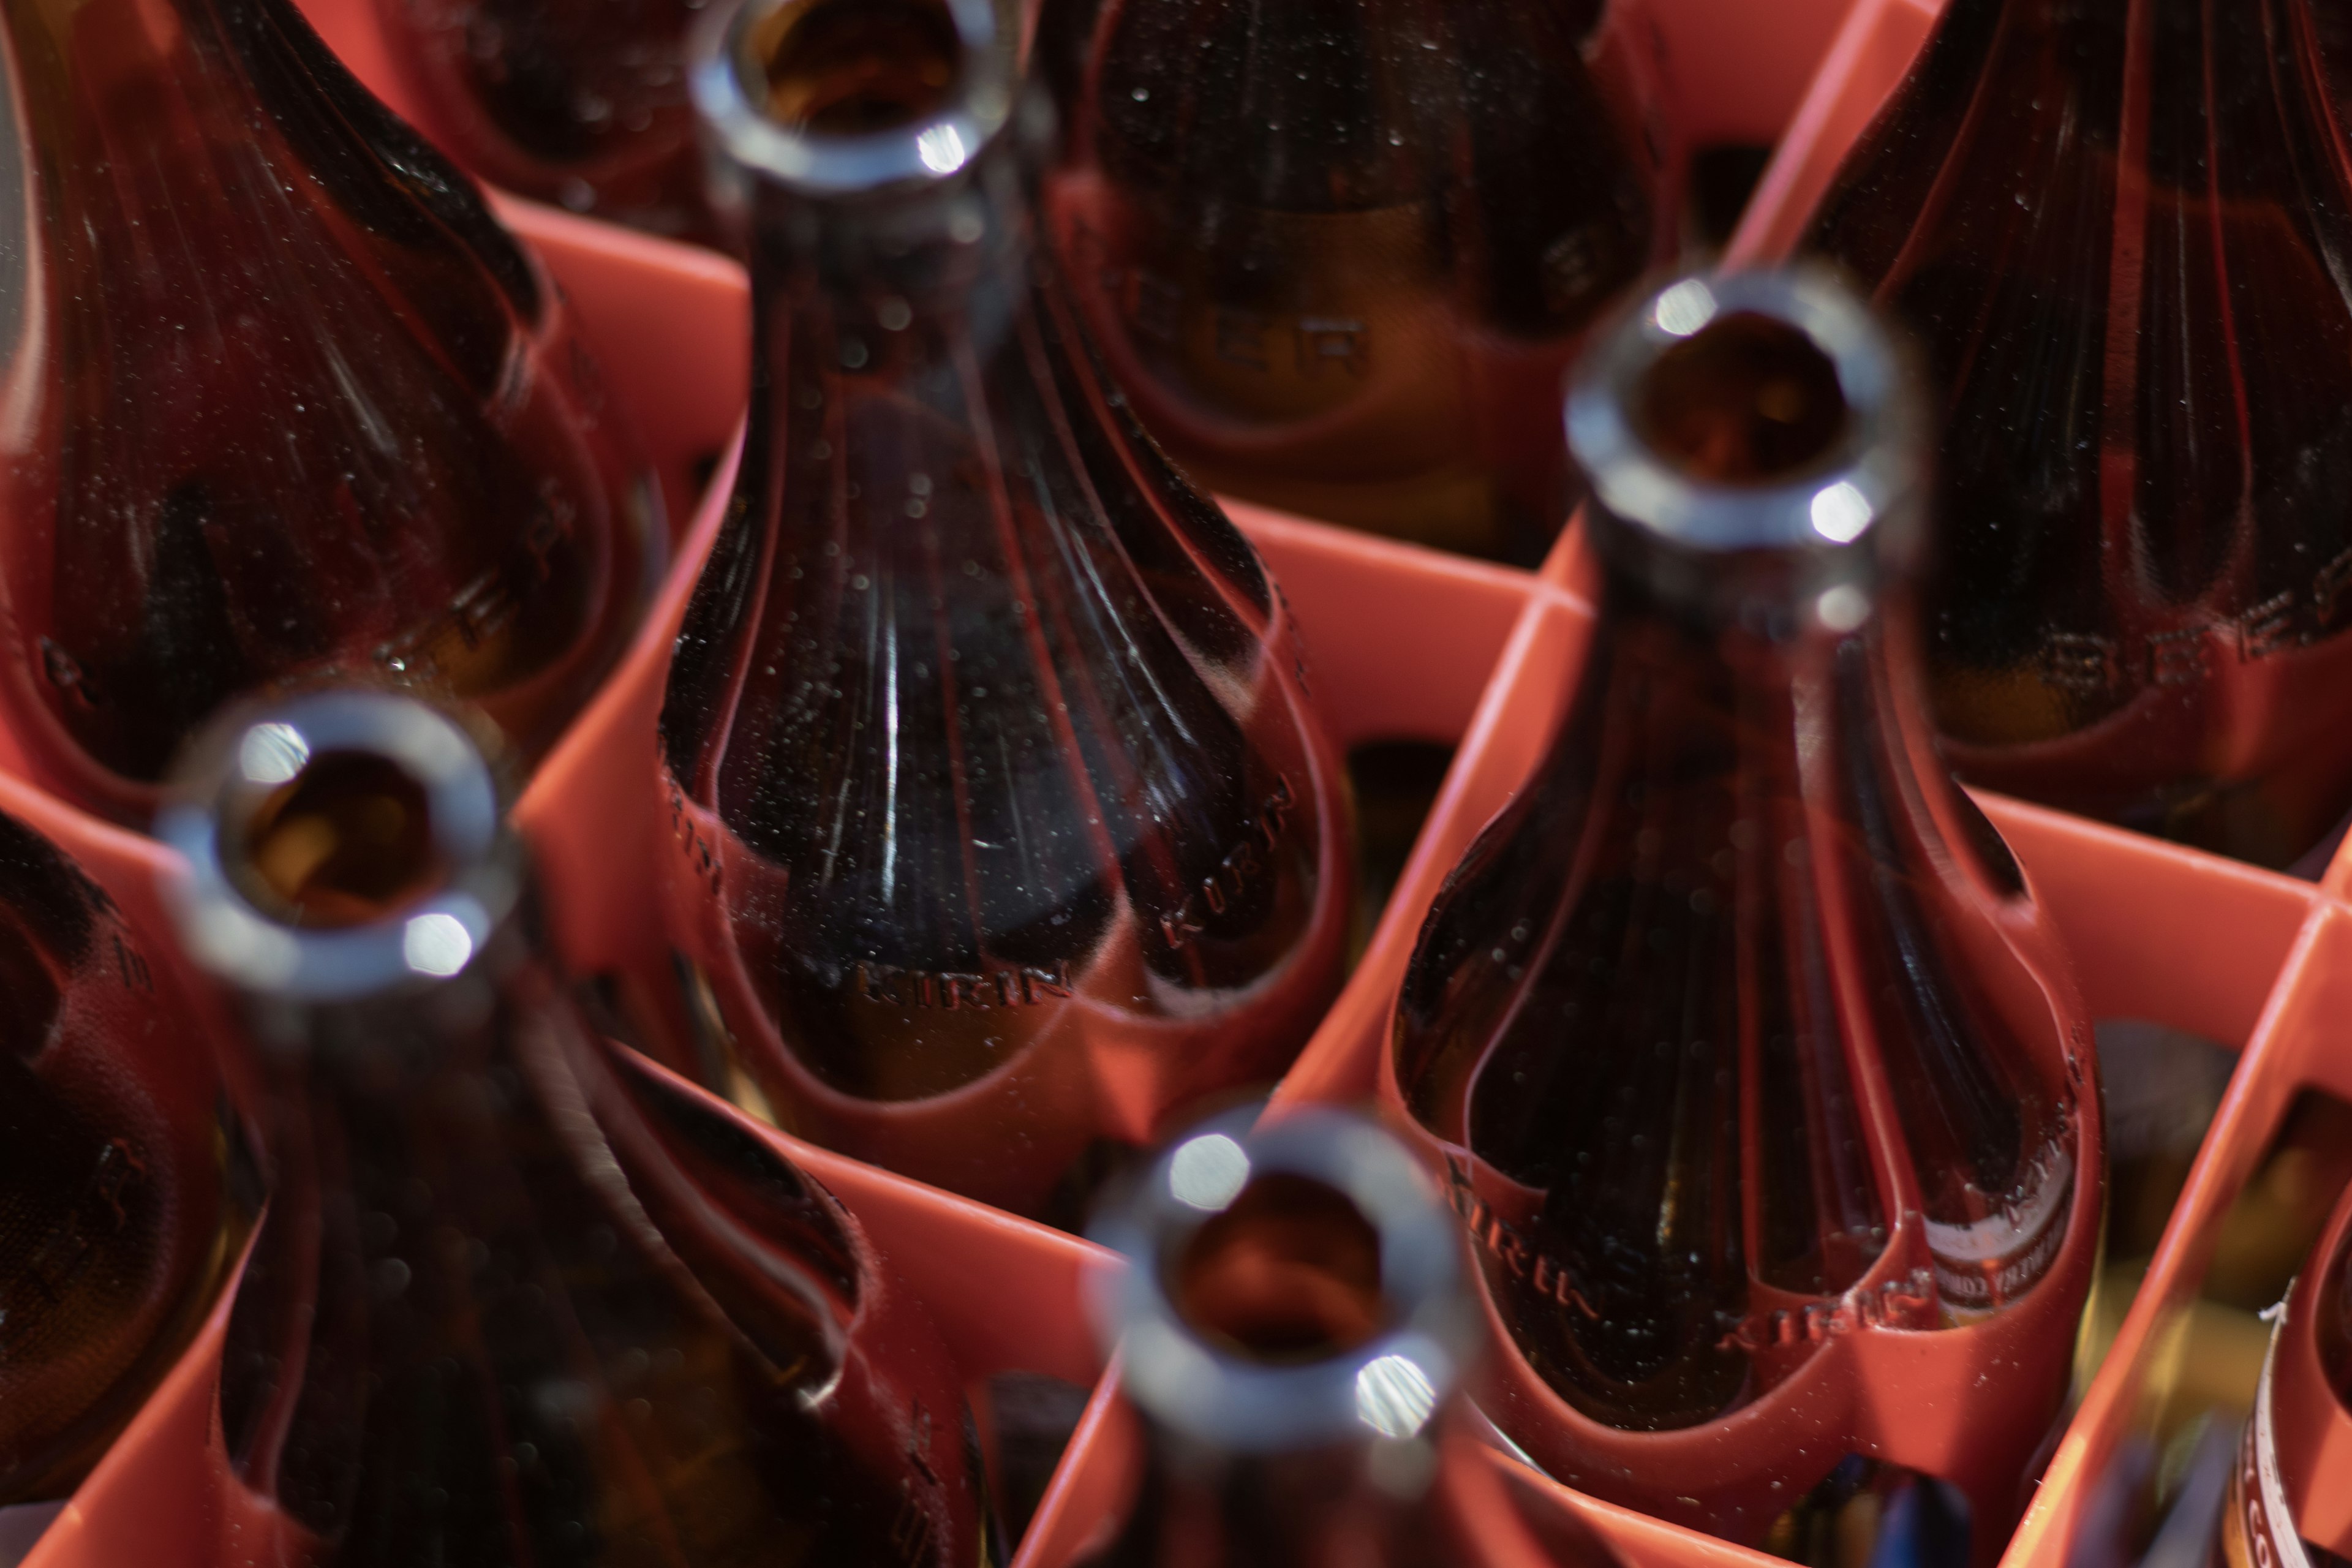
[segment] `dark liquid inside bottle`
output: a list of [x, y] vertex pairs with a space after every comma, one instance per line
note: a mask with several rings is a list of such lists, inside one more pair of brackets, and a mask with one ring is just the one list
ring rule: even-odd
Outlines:
[[954, 1375], [919, 1309], [887, 1279], [849, 1216], [736, 1116], [593, 1036], [536, 947], [529, 910], [506, 914], [477, 945], [435, 896], [450, 887], [496, 887], [432, 825], [428, 785], [384, 753], [321, 752], [273, 796], [222, 830], [231, 882], [255, 908], [295, 929], [389, 933], [415, 973], [446, 982], [311, 1005], [281, 1019], [271, 1054], [282, 1190], [235, 1310], [222, 1425], [242, 1474], [310, 1534], [314, 1556], [340, 1563], [970, 1564], [983, 1559], [977, 1449]]
[[6, 492], [15, 526], [5, 559], [22, 738], [44, 780], [86, 804], [131, 818], [152, 809], [152, 783], [190, 731], [229, 697], [285, 679], [340, 671], [476, 700], [531, 752], [549, 744], [626, 641], [660, 547], [659, 505], [559, 300], [466, 184], [359, 87], [283, 0], [184, 0], [152, 26], [125, 0], [48, 9], [24, 0], [5, 10], [15, 107], [30, 136], [0, 147], [0, 185], [24, 205], [30, 244], [0, 267], [0, 300], [26, 327], [0, 344], [22, 398]]
[[433, 129], [457, 159], [484, 179], [529, 195], [668, 237], [717, 244], [719, 233], [706, 203], [703, 168], [686, 79], [688, 35], [704, 7], [702, 0], [593, 0], [549, 5], [520, 0], [380, 0], [376, 9], [394, 42], [399, 65], [430, 109]]
[[[794, 1131], [995, 1202], [1034, 1212], [1092, 1143], [1150, 1140], [1171, 1104], [1280, 1073], [1337, 984], [1343, 910], [1333, 760], [1311, 730], [1288, 617], [1248, 544], [1142, 435], [1093, 360], [1051, 276], [1030, 255], [1018, 129], [1002, 132], [965, 175], [862, 209], [820, 206], [814, 240], [792, 237], [811, 211], [779, 186], [760, 191], [766, 225], [753, 270], [759, 368], [733, 510], [690, 605], [662, 712], [663, 757], [679, 855], [672, 880], [674, 922], [735, 1048]], [[825, 6], [796, 17], [762, 72], [770, 117], [793, 128], [914, 126], [982, 63], [947, 53], [946, 11], [852, 13], [839, 36]]]
[[[1911, 678], [1898, 584], [1882, 578], [1853, 458], [1843, 374], [1785, 319], [1729, 311], [1659, 353], [1633, 387], [1622, 416], [1659, 473], [1706, 488], [1676, 518], [1780, 487], [1811, 504], [1807, 538], [1704, 545], [1604, 510], [1594, 527], [1604, 566], [1598, 622], [1561, 728], [1533, 779], [1476, 840], [1432, 909], [1397, 1005], [1393, 1063], [1407, 1109], [1439, 1143], [1494, 1304], [1528, 1363], [1568, 1404], [1600, 1423], [1633, 1431], [1696, 1426], [1759, 1400], [1838, 1336], [1874, 1327], [1925, 1329], [1996, 1313], [2036, 1287], [2066, 1239], [2082, 1150], [2070, 1058], [2046, 992], [2009, 951], [2001, 908], [2022, 890], [2006, 849], [1942, 770], [1901, 696]], [[1788, 1503], [1829, 1470], [1836, 1454], [1786, 1455]]]
[[[207, 1041], [189, 1028], [184, 1003], [155, 972], [111, 901], [54, 847], [17, 823], [0, 817], [0, 1505], [67, 1494], [173, 1361], [209, 1308], [213, 1290], [250, 1220], [250, 1180], [216, 1084], [205, 1089]], [[159, 1078], [150, 1076], [149, 1051], [162, 1039], [187, 1058]]]
[[2185, 0], [1955, 0], [1905, 86], [1851, 154], [1806, 243], [1851, 269], [1921, 335], [1943, 394], [1937, 533], [1924, 580], [1931, 693], [1957, 766], [1974, 781], [2270, 865], [2285, 865], [2319, 841], [2352, 805], [2352, 753], [2340, 708], [2352, 555], [2352, 299], [2337, 268], [2352, 217], [2340, 121], [2347, 26], [2326, 7], [2288, 0], [2223, 8]]
[[1328, 0], [1269, 8], [1218, 0], [1107, 0], [1091, 17], [1050, 9], [1040, 24], [1083, 31], [1086, 41], [1040, 37], [1072, 95], [1072, 165], [1055, 177], [1056, 239], [1082, 305], [1149, 426], [1211, 486], [1280, 507], [1490, 556], [1532, 562], [1565, 521], [1570, 495], [1554, 413], [1558, 377], [1585, 325], [1650, 258], [1654, 198], [1648, 174], [1584, 57], [1586, 19], [1555, 5], [1494, 0], [1434, 8], [1375, 0]]

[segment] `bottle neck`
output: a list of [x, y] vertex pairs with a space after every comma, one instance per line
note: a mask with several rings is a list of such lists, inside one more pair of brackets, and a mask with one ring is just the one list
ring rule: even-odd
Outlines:
[[1829, 647], [1849, 635], [1874, 628], [1891, 608], [1899, 616], [1907, 608], [1870, 543], [1831, 547], [1795, 546], [1716, 551], [1687, 547], [1663, 537], [1658, 531], [1618, 516], [1597, 501], [1587, 510], [1588, 529], [1602, 570], [1601, 612], [1605, 616], [1682, 625], [1693, 635], [1720, 640], [1726, 651], [1747, 645], [1792, 658], [1802, 647]]
[[1118, 1542], [1106, 1556], [1101, 1568], [1174, 1568], [1199, 1562], [1351, 1563], [1372, 1568], [1408, 1568], [1447, 1560], [1439, 1479], [1443, 1453], [1470, 1441], [1459, 1400], [1450, 1400], [1417, 1437], [1396, 1441], [1371, 1432], [1275, 1452], [1239, 1452], [1210, 1444], [1147, 1416], [1141, 1418], [1146, 1458]]
[[471, 1237], [511, 1226], [518, 1194], [541, 1212], [607, 1226], [619, 1236], [613, 1252], [640, 1254], [635, 1268], [659, 1276], [764, 1355], [775, 1381], [814, 1392], [835, 1382], [861, 1286], [862, 1260], [814, 1187], [714, 1110], [618, 1058], [623, 1047], [597, 1038], [547, 952], [535, 899], [528, 891], [477, 941], [466, 967], [446, 978], [343, 999], [294, 1004], [263, 994], [244, 998], [275, 1067], [277, 1117], [297, 1120], [342, 1154], [362, 1207], [389, 1207], [397, 1196]]
[[[841, 197], [811, 195], [771, 175], [742, 168], [755, 320], [754, 425], [779, 431], [787, 424], [804, 430], [814, 411], [878, 395], [939, 404], [961, 423], [960, 378], [1002, 342], [1030, 293], [1034, 257], [1032, 216], [1036, 162], [1024, 143], [1037, 134], [1034, 120], [1016, 120], [953, 174]], [[776, 388], [791, 389], [782, 403], [772, 399]]]
[[[1630, 874], [1713, 900], [1705, 918], [1754, 921], [1756, 886], [1780, 887], [1773, 908], [1810, 908], [1831, 969], [1904, 976], [1900, 1007], [1851, 1026], [1874, 1040], [1911, 1154], [1917, 1195], [1947, 1307], [1963, 1313], [1996, 1304], [2038, 1278], [2063, 1236], [2075, 1155], [2069, 1092], [2014, 1046], [2011, 1025], [1955, 959], [1947, 932], [2023, 889], [2014, 859], [1942, 763], [1929, 731], [1908, 601], [1899, 584], [1879, 580], [1866, 546], [1839, 552], [1762, 552], [1705, 562], [1652, 542], [1649, 552], [1613, 548], [1607, 518], [1596, 529], [1605, 566], [1579, 732], [1562, 735], [1551, 767], [1579, 775], [1633, 845]], [[1993, 1289], [1977, 1268], [1944, 1267], [1946, 1250], [1958, 1259], [1993, 1254], [2011, 1273]]]

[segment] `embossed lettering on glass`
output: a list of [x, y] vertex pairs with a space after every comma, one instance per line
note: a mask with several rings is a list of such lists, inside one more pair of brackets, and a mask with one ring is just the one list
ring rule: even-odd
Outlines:
[[1034, 101], [1015, 98], [986, 0], [752, 5], [697, 68], [697, 94], [751, 225], [756, 346], [750, 431], [727, 521], [695, 591], [669, 674], [659, 742], [674, 842], [667, 877], [671, 926], [703, 1016], [792, 1131], [1003, 1206], [1061, 1216], [1110, 1150], [1156, 1140], [1178, 1107], [1281, 1074], [1339, 984], [1349, 880], [1335, 755], [1310, 711], [1292, 616], [1247, 542], [1142, 432], [1103, 373], [1032, 233], [1029, 195], [1043, 141]]

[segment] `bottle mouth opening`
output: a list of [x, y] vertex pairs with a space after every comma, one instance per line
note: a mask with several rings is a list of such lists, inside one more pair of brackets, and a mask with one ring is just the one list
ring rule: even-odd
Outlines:
[[1838, 380], [1837, 368], [1807, 334], [1789, 322], [1752, 310], [1720, 314], [1692, 335], [1664, 348], [1635, 382], [1630, 413], [1635, 432], [1661, 458], [1699, 483], [1733, 487], [1773, 485], [1808, 469], [1845, 437], [1852, 414]]
[[325, 691], [242, 711], [207, 731], [181, 768], [156, 834], [184, 860], [171, 899], [191, 954], [230, 984], [310, 1000], [348, 999], [462, 972], [520, 894], [520, 874], [500, 847], [499, 797], [490, 767], [467, 734], [447, 717], [407, 698], [371, 691]]
[[731, 159], [809, 195], [849, 195], [953, 174], [969, 163], [1008, 119], [1013, 89], [991, 0], [749, 0], [704, 40], [692, 78], [694, 96], [710, 135]]
[[431, 805], [425, 784], [394, 758], [370, 752], [335, 751], [311, 756], [292, 777], [262, 798], [244, 822], [222, 825], [236, 840], [221, 846], [223, 863], [252, 904], [290, 925], [334, 929], [371, 924], [418, 900], [446, 878], [446, 859], [432, 837]]
[[1681, 279], [1660, 290], [1616, 324], [1579, 368], [1568, 398], [1570, 447], [1608, 513], [1675, 543], [1701, 550], [1839, 549], [1862, 543], [1909, 500], [1917, 479], [1916, 419], [1895, 346], [1862, 302], [1822, 273], [1786, 268]]
[[1230, 1204], [1198, 1226], [1177, 1256], [1162, 1258], [1163, 1286], [1179, 1314], [1206, 1342], [1239, 1359], [1272, 1365], [1296, 1364], [1346, 1354], [1371, 1340], [1387, 1323], [1390, 1307], [1381, 1289], [1381, 1232], [1345, 1194], [1315, 1177], [1277, 1171], [1252, 1176]]
[[1307, 1110], [1254, 1130], [1246, 1115], [1219, 1118], [1167, 1151], [1129, 1198], [1097, 1224], [1096, 1237], [1130, 1263], [1097, 1300], [1103, 1330], [1121, 1352], [1127, 1396], [1155, 1421], [1226, 1450], [1261, 1453], [1340, 1441], [1416, 1437], [1459, 1380], [1471, 1342], [1454, 1225], [1408, 1154], [1375, 1125], [1338, 1112]]

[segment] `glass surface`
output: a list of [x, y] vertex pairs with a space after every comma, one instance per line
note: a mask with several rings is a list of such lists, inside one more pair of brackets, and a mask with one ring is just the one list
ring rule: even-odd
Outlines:
[[[202, 1321], [252, 1218], [255, 1180], [219, 1087], [187, 1103], [189, 1085], [211, 1076], [190, 1062], [207, 1059], [211, 1042], [191, 1024], [187, 1000], [108, 897], [55, 847], [15, 820], [0, 816], [0, 1506], [67, 1495], [171, 1366]], [[162, 1044], [184, 1057], [166, 1080], [149, 1076], [149, 1055]]]
[[1396, 0], [1300, 0], [1275, 7], [1226, 0], [1105, 0], [1047, 7], [1039, 23], [1040, 70], [1064, 96], [1071, 155], [1053, 181], [1054, 237], [1088, 322], [1147, 426], [1212, 489], [1307, 514], [1524, 564], [1538, 560], [1568, 515], [1571, 492], [1557, 418], [1558, 380], [1589, 321], [1653, 257], [1655, 190], [1646, 154], [1623, 128], [1627, 83], [1598, 80], [1588, 55], [1592, 8], [1533, 0], [1482, 0], [1434, 8]]
[[2223, 6], [2181, 0], [1953, 0], [1906, 82], [1853, 150], [1814, 219], [1807, 247], [1851, 269], [1922, 339], [1942, 396], [1937, 534], [1925, 580], [1931, 697], [1956, 766], [1973, 781], [2277, 868], [2322, 840], [2351, 806], [2352, 600], [2352, 302], [2340, 261], [2352, 237], [2352, 177], [2340, 126], [2352, 26], [2336, 7], [2284, 0]]
[[[1471, 1342], [1447, 1217], [1401, 1148], [1366, 1124], [1319, 1110], [1258, 1142], [1237, 1117], [1209, 1124], [1154, 1171], [1181, 1196], [1177, 1205], [1139, 1204], [1108, 1233], [1135, 1268], [1157, 1270], [1156, 1306], [1140, 1308], [1133, 1296], [1105, 1333], [1118, 1332], [1129, 1373], [1103, 1447], [1127, 1453], [1125, 1424], [1139, 1445], [1109, 1540], [1079, 1559], [1090, 1567], [1430, 1568], [1544, 1562], [1564, 1568], [1610, 1568], [1616, 1561], [1570, 1507], [1503, 1472], [1458, 1390]], [[1153, 1403], [1163, 1384], [1136, 1362], [1155, 1354], [1181, 1360], [1187, 1384], [1218, 1391], [1175, 1416]], [[1304, 1436], [1270, 1439], [1263, 1423], [1328, 1407], [1333, 1388], [1347, 1397]], [[1445, 1255], [1443, 1281], [1423, 1275], [1422, 1227]], [[1358, 1204], [1349, 1178], [1384, 1193], [1386, 1208]]]
[[[2139, 1563], [2140, 1568], [2251, 1568], [2286, 1561], [2277, 1550], [2250, 1556], [2242, 1465], [2256, 1443], [2278, 1456], [2282, 1475], [2302, 1468], [2294, 1432], [2334, 1404], [2326, 1371], [2289, 1369], [2289, 1352], [2314, 1348], [2302, 1336], [2327, 1325], [2305, 1302], [2326, 1298], [2314, 1275], [2328, 1267], [2334, 1220], [2352, 1171], [2352, 1104], [2309, 1087], [2236, 1130], [2241, 1151], [2223, 1186], [2235, 1192], [2192, 1230], [2179, 1233], [2190, 1256], [2152, 1268], [2153, 1231], [2135, 1244], [2126, 1233], [2128, 1188], [2119, 1188], [2108, 1231], [2110, 1258], [2085, 1325], [2081, 1376], [2095, 1373], [2116, 1393], [2112, 1438], [2075, 1479], [2083, 1498], [2059, 1546], [2072, 1563]], [[2145, 1026], [2127, 1031], [2102, 1025], [2100, 1045], [2113, 1148], [2179, 1147], [2181, 1173], [2238, 1060], [2234, 1051]], [[2102, 1366], [2127, 1310], [2146, 1320], [2136, 1349], [2125, 1363]], [[2283, 1504], [2273, 1518], [2273, 1547], [2293, 1543], [2292, 1509]], [[2256, 1411], [2270, 1406], [2273, 1444]], [[2150, 1173], [2143, 1154], [2137, 1184], [2146, 1187]], [[2274, 1337], [2284, 1372], [2272, 1373]]]
[[[1026, 129], [1016, 121], [960, 173], [829, 202], [746, 166], [760, 216], [753, 272], [756, 363], [748, 442], [727, 520], [688, 610], [661, 715], [662, 764], [676, 841], [668, 876], [674, 939], [691, 962], [706, 1014], [792, 1131], [992, 1203], [1068, 1221], [1106, 1149], [1151, 1142], [1178, 1107], [1280, 1075], [1339, 986], [1350, 899], [1337, 759], [1314, 728], [1290, 615], [1247, 542], [1143, 434], [1090, 353], [1053, 274], [1030, 255]], [[868, 34], [890, 74], [847, 69], [840, 39], [820, 31], [831, 66], [902, 105], [906, 28], [886, 13]], [[795, 50], [829, 7], [805, 7], [770, 48]], [[803, 74], [763, 59], [741, 74], [764, 84]], [[992, 56], [954, 61], [958, 73], [994, 70]]]
[[188, 733], [228, 698], [282, 680], [337, 671], [475, 700], [530, 752], [544, 747], [590, 694], [633, 630], [660, 552], [659, 504], [558, 296], [466, 183], [354, 82], [285, 0], [10, 0], [4, 7], [10, 131], [0, 138], [0, 200], [26, 238], [0, 259], [0, 355], [11, 390], [0, 500], [10, 520], [0, 561], [11, 629], [0, 645], [0, 698], [40, 780], [80, 803], [142, 826], [154, 806], [153, 783]]
[[[1839, 1337], [1879, 1328], [1928, 1330], [1987, 1319], [2036, 1289], [2063, 1249], [2091, 1244], [2071, 1231], [2075, 1183], [2098, 1178], [2095, 1144], [2084, 1148], [2065, 999], [2013, 952], [2014, 931], [2035, 921], [2007, 849], [1937, 762], [1920, 711], [1893, 521], [1831, 534], [1804, 542], [1707, 551], [1596, 504], [1592, 535], [1603, 564], [1597, 622], [1559, 730], [1533, 777], [1474, 842], [1429, 912], [1397, 1004], [1391, 1049], [1403, 1105], [1438, 1147], [1491, 1300], [1528, 1364], [1583, 1417], [1622, 1431], [1663, 1431], [1716, 1422], [1799, 1377]], [[1740, 310], [1656, 350], [1624, 396], [1629, 426], [1653, 433], [1643, 496], [1694, 479], [1688, 508], [1841, 493], [1878, 458], [1855, 453], [1839, 374], [1788, 321]], [[1816, 1440], [1769, 1458], [1780, 1508], [1794, 1505], [1840, 1462], [1833, 1445]], [[2051, 1387], [2005, 1386], [1985, 1398], [2055, 1414], [2063, 1363]], [[1610, 1449], [1577, 1482], [1605, 1494], [1634, 1451]]]
[[[247, 1485], [276, 1506], [306, 1561], [343, 1564], [888, 1564], [905, 1568], [970, 1568], [989, 1560], [977, 1446], [955, 1372], [919, 1307], [887, 1276], [850, 1215], [736, 1114], [592, 1034], [549, 962], [530, 909], [505, 911], [455, 973], [416, 954], [416, 926], [381, 902], [385, 855], [329, 861], [319, 877], [355, 912], [323, 940], [406, 941], [412, 979], [343, 1001], [298, 1005], [266, 993], [248, 995], [269, 1090], [278, 1192], [232, 1313], [220, 1407], [226, 1447]], [[382, 755], [327, 751], [289, 785], [330, 820], [364, 823], [399, 764]], [[270, 822], [223, 822], [220, 843], [268, 852]], [[420, 850], [394, 886], [428, 881], [432, 864]], [[229, 887], [262, 877], [231, 867]]]
[[[2272, 1322], [2258, 1385], [2231, 1465], [2210, 1560], [2214, 1568], [2257, 1568], [2271, 1563], [2284, 1568], [2338, 1568], [2346, 1560], [2326, 1548], [2342, 1544], [2339, 1508], [2331, 1506], [2341, 1492], [2340, 1449], [2333, 1426], [2341, 1425], [2352, 1397], [2352, 1249], [2341, 1227], [2352, 1190], [2342, 1189], [2332, 1171], [2326, 1186], [2335, 1191], [2324, 1237], [2298, 1250], [2299, 1278], [2282, 1286], [2284, 1299], [2262, 1314]], [[2302, 1386], [2308, 1349], [2315, 1350], [2322, 1387]], [[2319, 1102], [2339, 1122], [2347, 1107], [2327, 1098]], [[2308, 1113], [2318, 1091], [2305, 1090], [2294, 1110]], [[2285, 1143], [2295, 1131], [2291, 1121], [2279, 1141]], [[2275, 1152], [2267, 1163], [2274, 1170], [2281, 1159]], [[2306, 1539], [2305, 1527], [2322, 1539]]]
[[723, 235], [708, 205], [685, 68], [688, 36], [707, 9], [708, 0], [375, 0], [399, 68], [425, 105], [434, 134], [471, 173], [522, 195], [670, 237], [718, 245]]

